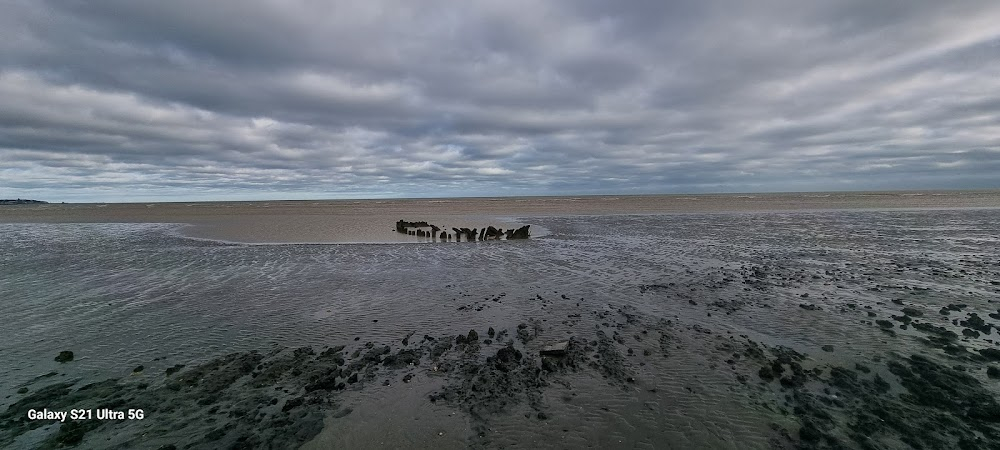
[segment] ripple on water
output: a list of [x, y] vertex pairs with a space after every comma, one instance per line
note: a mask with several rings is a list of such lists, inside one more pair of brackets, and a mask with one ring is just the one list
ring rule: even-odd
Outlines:
[[[174, 225], [108, 224], [0, 225], [6, 246], [0, 257], [0, 295], [11, 326], [0, 330], [0, 399], [41, 374], [56, 370], [89, 380], [127, 375], [141, 363], [154, 375], [178, 363], [188, 364], [230, 352], [284, 346], [320, 346], [354, 342], [397, 343], [410, 332], [440, 336], [494, 328], [511, 330], [530, 318], [544, 319], [544, 340], [589, 335], [607, 319], [565, 320], [573, 314], [632, 308], [639, 316], [665, 319], [713, 331], [701, 339], [675, 342], [682, 347], [667, 358], [630, 358], [640, 382], [630, 390], [608, 389], [604, 380], [582, 372], [569, 379], [576, 389], [551, 388], [544, 393], [552, 416], [547, 427], [518, 410], [493, 422], [494, 444], [561, 447], [625, 445], [642, 448], [723, 448], [766, 447], [766, 416], [734, 389], [735, 377], [714, 347], [717, 337], [747, 335], [759, 342], [792, 346], [821, 360], [823, 344], [853, 356], [918, 349], [920, 334], [905, 329], [895, 338], [870, 325], [869, 311], [882, 319], [900, 313], [903, 304], [927, 311], [923, 320], [947, 326], [951, 317], [939, 317], [938, 308], [957, 302], [995, 311], [998, 278], [997, 214], [994, 210], [920, 212], [831, 212], [707, 214], [537, 218], [536, 222], [552, 234], [528, 242], [457, 245], [231, 245], [180, 238]], [[65, 348], [75, 351], [78, 361], [60, 366], [52, 357]], [[659, 352], [655, 337], [631, 344], [640, 355], [644, 348]], [[969, 346], [986, 346], [987, 342], [971, 339]]]

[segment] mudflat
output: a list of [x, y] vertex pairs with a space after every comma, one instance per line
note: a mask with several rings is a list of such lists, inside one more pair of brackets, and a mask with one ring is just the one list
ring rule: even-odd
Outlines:
[[[0, 210], [5, 249], [0, 254], [0, 293], [14, 327], [0, 328], [0, 446], [32, 448], [141, 446], [155, 448], [587, 448], [996, 448], [1000, 438], [1000, 289], [1000, 204], [996, 192], [930, 193], [802, 194], [797, 202], [748, 196], [408, 200], [383, 203], [307, 202], [121, 205], [58, 205]], [[545, 231], [521, 241], [435, 242], [394, 232], [393, 221], [429, 219], [473, 226], [502, 221]], [[303, 224], [286, 242], [320, 242], [315, 227], [368, 217], [362, 229], [379, 244], [306, 245], [272, 240], [286, 225]], [[29, 421], [28, 411], [143, 410], [143, 419]], [[251, 240], [190, 238], [192, 234], [240, 228], [260, 227]], [[189, 208], [188, 216], [151, 211]], [[395, 237], [427, 245], [386, 244]]]
[[295, 201], [61, 204], [19, 205], [0, 208], [0, 223], [175, 223], [187, 225], [183, 232], [192, 237], [249, 243], [337, 243], [414, 242], [411, 238], [385, 233], [398, 220], [426, 220], [451, 226], [521, 225], [515, 217], [545, 217], [571, 215], [598, 215], [866, 209], [989, 208], [1000, 206], [1000, 190], [980, 191], [929, 191], [670, 195], [465, 198], [443, 199], [323, 200]]

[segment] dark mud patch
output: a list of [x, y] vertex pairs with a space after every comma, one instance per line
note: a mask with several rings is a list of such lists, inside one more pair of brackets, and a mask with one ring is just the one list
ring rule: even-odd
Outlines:
[[[101, 446], [187, 448], [293, 448], [309, 441], [322, 430], [326, 416], [340, 418], [351, 413], [336, 401], [342, 391], [363, 389], [378, 378], [391, 377], [396, 371], [407, 370], [403, 383], [414, 378], [414, 371], [448, 377], [450, 381], [441, 391], [431, 395], [429, 401], [443, 401], [458, 407], [473, 419], [479, 435], [492, 416], [512, 411], [518, 405], [526, 405], [536, 417], [547, 417], [542, 392], [551, 383], [565, 384], [558, 377], [569, 372], [589, 370], [616, 386], [634, 381], [614, 338], [599, 329], [591, 342], [573, 337], [559, 343], [546, 356], [522, 346], [535, 340], [543, 329], [540, 321], [530, 320], [517, 329], [518, 339], [510, 339], [498, 346], [484, 346], [476, 330], [457, 337], [425, 337], [402, 348], [368, 342], [349, 349], [342, 345], [317, 351], [309, 347], [276, 349], [265, 354], [257, 351], [230, 354], [199, 364], [173, 366], [165, 372], [144, 370], [124, 379], [111, 379], [78, 387], [76, 382], [60, 382], [29, 391], [0, 415], [0, 446], [13, 445], [28, 431], [48, 426], [52, 430], [36, 445], [41, 448], [59, 448], [69, 446], [97, 447]], [[27, 420], [27, 410], [105, 409], [119, 410], [143, 408], [144, 420], [69, 420], [62, 422]], [[508, 335], [507, 329], [484, 334], [500, 339]], [[485, 445], [474, 436], [471, 443]]]
[[[572, 337], [566, 341], [543, 347], [550, 349], [541, 351], [515, 347], [513, 340], [486, 357], [478, 352], [465, 352], [459, 360], [451, 363], [450, 382], [445, 387], [429, 396], [430, 401], [454, 405], [468, 414], [473, 421], [474, 435], [469, 443], [474, 447], [485, 447], [491, 444], [488, 431], [490, 422], [494, 416], [520, 412], [531, 418], [545, 420], [552, 416], [544, 401], [543, 389], [554, 383], [564, 386], [571, 386], [561, 375], [573, 372], [588, 371], [607, 380], [611, 385], [622, 386], [635, 381], [614, 341], [602, 330], [597, 330], [592, 341]], [[536, 333], [542, 329], [532, 327]], [[550, 348], [559, 348], [557, 353]], [[522, 330], [529, 327], [518, 327]]]
[[[160, 375], [167, 379], [141, 381], [110, 379], [73, 389], [73, 383], [59, 383], [47, 386], [19, 400], [0, 415], [0, 445], [9, 445], [24, 432], [44, 426], [58, 424], [54, 432], [38, 444], [39, 448], [57, 448], [82, 444], [89, 448], [102, 447], [108, 440], [125, 447], [226, 448], [289, 447], [303, 443], [321, 430], [325, 410], [332, 406], [332, 398], [323, 391], [306, 392], [303, 388], [312, 377], [326, 372], [329, 368], [299, 356], [312, 350], [277, 351], [266, 356], [256, 352], [231, 354], [171, 375]], [[97, 411], [105, 408], [113, 410], [143, 409], [144, 420], [99, 420], [95, 418], [59, 422], [27, 420], [27, 410], [68, 411], [78, 409]], [[105, 442], [87, 440], [99, 433]]]
[[934, 361], [926, 356], [894, 357], [877, 365], [857, 363], [852, 367], [833, 365], [808, 367], [810, 361], [803, 355], [788, 349], [772, 349], [772, 357], [760, 357], [762, 352], [751, 350], [759, 347], [752, 344], [744, 354], [764, 364], [759, 371], [759, 379], [774, 392], [771, 409], [796, 421], [800, 427], [794, 432], [784, 430], [787, 444], [799, 448], [862, 448], [871, 449], [894, 448], [962, 448], [991, 449], [1000, 448], [1000, 406], [993, 394], [974, 377], [963, 371]]

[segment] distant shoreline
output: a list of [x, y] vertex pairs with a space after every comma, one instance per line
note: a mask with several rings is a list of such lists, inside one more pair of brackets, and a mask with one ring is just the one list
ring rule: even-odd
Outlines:
[[[150, 200], [66, 202], [49, 203], [45, 201], [25, 200], [34, 204], [104, 205], [133, 205], [210, 204], [218, 203], [237, 204], [287, 202], [291, 203], [314, 202], [384, 202], [407, 201], [434, 201], [483, 200], [488, 201], [546, 199], [563, 199], [568, 198], [591, 199], [614, 198], [650, 198], [655, 197], [672, 198], [695, 197], [703, 198], [748, 197], [762, 197], [801, 196], [807, 197], [834, 196], [896, 196], [946, 194], [960, 195], [965, 194], [993, 194], [1000, 195], [1000, 188], [976, 189], [917, 189], [913, 190], [839, 191], [785, 191], [763, 192], [716, 192], [694, 193], [643, 193], [530, 195], [447, 197], [393, 197], [357, 198], [273, 199], [232, 199], [156, 201]], [[2, 202], [11, 200], [0, 200]]]
[[32, 204], [48, 204], [48, 202], [44, 201], [37, 200], [23, 199], [0, 199], [0, 205], [9, 205]]

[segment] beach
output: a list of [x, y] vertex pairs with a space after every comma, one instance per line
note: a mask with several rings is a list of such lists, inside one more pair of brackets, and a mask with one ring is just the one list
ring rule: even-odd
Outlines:
[[[11, 327], [0, 328], [0, 446], [12, 448], [258, 448], [997, 448], [1000, 435], [1000, 265], [1000, 191], [924, 191], [903, 192], [742, 194], [113, 204], [11, 205], [0, 208], [0, 292]], [[426, 220], [444, 227], [531, 226], [529, 240], [451, 242], [396, 233], [397, 220]], [[141, 419], [29, 420], [28, 410], [144, 410]]]

